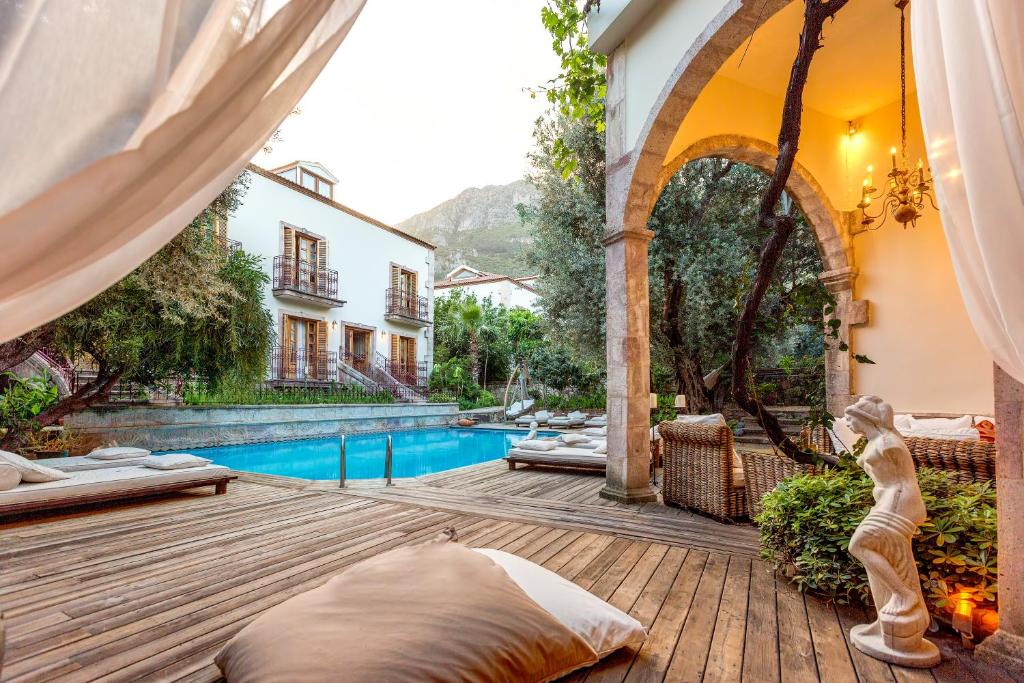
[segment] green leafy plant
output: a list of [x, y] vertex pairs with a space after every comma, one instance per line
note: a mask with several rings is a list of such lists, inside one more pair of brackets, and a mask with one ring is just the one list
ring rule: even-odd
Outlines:
[[201, 382], [191, 382], [183, 388], [183, 400], [186, 405], [296, 405], [319, 404], [388, 404], [394, 402], [394, 397], [386, 391], [372, 392], [358, 386], [339, 384], [332, 384], [321, 387], [282, 387], [278, 388], [261, 385], [253, 385], [242, 382], [229, 382], [213, 387]]
[[[846, 453], [838, 466], [816, 475], [790, 477], [764, 498], [762, 512], [756, 520], [760, 527], [762, 556], [787, 575], [802, 589], [824, 594], [840, 602], [871, 602], [866, 570], [848, 551], [850, 538], [873, 504], [871, 480]], [[997, 552], [995, 491], [985, 483], [960, 483], [945, 472], [921, 468], [917, 476], [929, 516], [913, 539], [914, 552], [927, 602], [933, 611], [946, 610], [951, 595], [958, 592], [970, 593], [978, 606], [994, 607], [997, 600], [996, 567]]]
[[19, 377], [11, 373], [3, 373], [7, 388], [0, 396], [0, 425], [10, 430], [17, 430], [32, 422], [35, 417], [58, 401], [58, 389], [50, 380], [45, 371], [43, 374], [25, 378]]

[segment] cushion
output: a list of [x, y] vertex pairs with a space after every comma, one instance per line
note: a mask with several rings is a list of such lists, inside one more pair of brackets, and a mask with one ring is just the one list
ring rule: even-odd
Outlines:
[[0, 450], [0, 461], [11, 465], [18, 471], [21, 482], [30, 483], [43, 483], [68, 479], [71, 475], [52, 468], [40, 465], [19, 455], [5, 451]]
[[607, 427], [589, 427], [584, 429], [582, 433], [589, 436], [607, 436]]
[[917, 430], [942, 431], [969, 428], [973, 426], [973, 418], [969, 415], [964, 415], [957, 418], [921, 418], [911, 417], [911, 425], [912, 429]]
[[847, 452], [852, 453], [854, 446], [861, 437], [850, 428], [846, 419], [838, 417], [834, 419], [832, 427], [828, 432], [830, 440], [836, 453]]
[[520, 449], [536, 451], [548, 451], [553, 450], [558, 447], [558, 442], [554, 441], [541, 440], [537, 439], [526, 439], [514, 445]]
[[438, 539], [419, 545], [401, 547], [357, 563], [319, 587], [292, 598], [266, 611], [234, 636], [214, 658], [228, 683], [274, 681], [305, 682], [338, 680], [371, 681], [550, 681], [598, 660], [593, 647], [530, 598], [493, 560], [458, 544]]
[[141, 464], [146, 467], [163, 470], [179, 469], [193, 467], [202, 467], [212, 463], [210, 459], [199, 457], [191, 454], [181, 453], [158, 455], [157, 456], [151, 455], [144, 459]]
[[979, 431], [980, 440], [990, 443], [995, 443], [996, 439], [996, 430], [994, 422], [984, 419], [976, 420], [975, 428]]
[[573, 420], [584, 420], [588, 417], [586, 414], [580, 411], [576, 410], [568, 413], [567, 417]]
[[4, 462], [0, 462], [0, 491], [5, 491], [13, 489], [17, 487], [21, 481], [21, 475], [18, 469], [12, 464]]
[[970, 426], [962, 428], [952, 429], [927, 429], [919, 428], [915, 427], [902, 435], [909, 437], [927, 438], [949, 440], [980, 440], [981, 436], [980, 432], [977, 428]]
[[982, 422], [986, 421], [991, 423], [995, 426], [995, 418], [992, 416], [976, 415], [974, 418], [974, 424], [977, 425]]
[[535, 418], [538, 420], [547, 420], [551, 418], [553, 414], [550, 411], [542, 410], [536, 413]]
[[589, 643], [601, 658], [624, 646], [639, 647], [646, 638], [646, 631], [639, 621], [572, 582], [547, 569], [521, 557], [499, 550], [483, 548], [473, 550], [488, 557], [505, 570], [512, 579], [532, 600]]
[[592, 440], [587, 436], [580, 434], [561, 434], [559, 440], [570, 446], [584, 443], [588, 443]]
[[912, 429], [912, 425], [913, 419], [912, 415], [906, 414], [899, 414], [894, 416], [894, 426], [899, 432], [903, 433]]
[[594, 451], [595, 454], [607, 454], [607, 442], [605, 442], [595, 448]]
[[99, 460], [116, 460], [149, 456], [152, 452], [146, 449], [135, 447], [108, 447], [92, 450], [87, 457]]
[[711, 414], [709, 415], [681, 415], [676, 417], [676, 421], [686, 424], [701, 424], [724, 425], [728, 424], [722, 414]]

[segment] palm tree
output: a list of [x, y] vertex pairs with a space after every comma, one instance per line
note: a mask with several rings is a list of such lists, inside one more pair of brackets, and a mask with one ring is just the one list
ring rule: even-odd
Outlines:
[[456, 319], [468, 338], [469, 347], [468, 351], [471, 375], [475, 381], [480, 381], [480, 362], [479, 335], [484, 324], [483, 309], [473, 300], [469, 300], [462, 303], [457, 312]]

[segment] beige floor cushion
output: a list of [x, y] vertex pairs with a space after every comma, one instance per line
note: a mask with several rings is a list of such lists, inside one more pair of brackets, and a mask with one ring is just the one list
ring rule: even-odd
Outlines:
[[141, 462], [142, 466], [154, 469], [163, 470], [172, 470], [206, 466], [213, 462], [209, 459], [185, 453], [172, 453], [174, 454], [154, 455], [149, 456]]
[[85, 456], [97, 460], [118, 460], [145, 457], [151, 454], [151, 450], [135, 447], [128, 447], [117, 446], [95, 449]]
[[292, 598], [268, 610], [231, 639], [214, 658], [229, 683], [337, 681], [485, 681], [508, 682], [553, 680], [599, 659], [588, 643], [530, 598], [495, 562], [458, 544], [439, 539], [423, 544], [399, 548], [357, 563], [317, 588]]
[[473, 549], [490, 558], [505, 570], [527, 595], [569, 628], [586, 640], [601, 658], [623, 647], [639, 647], [647, 637], [646, 631], [639, 621], [572, 582], [547, 569], [520, 557], [500, 550], [488, 549]]
[[0, 464], [0, 491], [4, 491], [12, 489], [18, 486], [21, 480], [21, 475], [17, 468], [11, 464], [4, 462]]

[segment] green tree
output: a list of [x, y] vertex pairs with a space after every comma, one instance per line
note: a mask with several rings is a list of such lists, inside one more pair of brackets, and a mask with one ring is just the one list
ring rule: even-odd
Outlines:
[[195, 375], [214, 385], [229, 376], [254, 381], [262, 377], [273, 338], [272, 319], [261, 303], [267, 278], [260, 266], [260, 258], [239, 251], [227, 252], [216, 237], [215, 226], [224, 222], [239, 203], [248, 181], [244, 173], [165, 247], [122, 280], [82, 306], [16, 340], [0, 345], [0, 370], [12, 367], [42, 348], [61, 356], [68, 365], [85, 362], [95, 368], [96, 377], [78, 387], [72, 394], [41, 411], [34, 419], [39, 426], [51, 424], [74, 412], [109, 399], [110, 392], [119, 381], [151, 386], [169, 376]]

